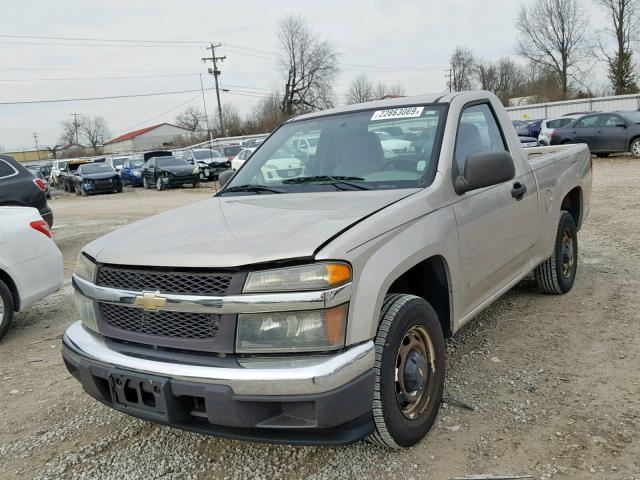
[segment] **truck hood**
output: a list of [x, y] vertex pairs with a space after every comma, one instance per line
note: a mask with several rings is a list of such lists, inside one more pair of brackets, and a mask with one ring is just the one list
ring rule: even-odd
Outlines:
[[243, 266], [249, 264], [313, 256], [317, 249], [330, 238], [367, 216], [417, 191], [416, 189], [342, 192], [320, 192], [293, 194], [279, 194], [215, 197], [153, 216], [110, 233], [90, 243], [83, 251], [102, 263], [148, 266], [194, 267], [221, 268]]

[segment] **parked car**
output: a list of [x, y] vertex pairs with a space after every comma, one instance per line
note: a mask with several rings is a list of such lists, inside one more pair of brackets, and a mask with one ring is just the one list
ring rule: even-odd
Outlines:
[[522, 147], [525, 148], [538, 147], [539, 143], [537, 139], [533, 137], [520, 137], [519, 136]]
[[117, 172], [121, 172], [122, 169], [124, 164], [130, 157], [131, 156], [113, 156], [106, 158], [105, 163], [114, 168]]
[[0, 207], [0, 340], [5, 336], [13, 320], [14, 312], [22, 311], [60, 288], [63, 280], [63, 261], [62, 254], [52, 240], [49, 225], [41, 216], [37, 208], [23, 207]]
[[636, 158], [640, 158], [640, 111], [629, 111], [627, 112], [611, 112], [585, 115], [565, 127], [555, 129], [551, 135], [551, 145], [575, 143], [586, 143], [591, 151], [597, 155], [604, 156], [614, 153], [629, 152]]
[[551, 135], [554, 129], [565, 127], [582, 116], [582, 114], [573, 114], [551, 119], [542, 120], [540, 132], [538, 136], [538, 140], [540, 144], [546, 146], [551, 145]]
[[314, 155], [316, 151], [318, 140], [318, 138], [310, 137], [304, 137], [300, 138], [295, 138], [292, 143], [292, 148], [299, 151], [310, 155]]
[[86, 196], [99, 193], [120, 193], [124, 190], [122, 180], [116, 169], [106, 163], [88, 163], [79, 166], [74, 177], [74, 191], [79, 195]]
[[213, 148], [216, 150], [223, 156], [227, 158], [230, 162], [244, 147], [240, 145], [226, 145], [228, 146], [217, 147]]
[[34, 166], [27, 166], [26, 168], [32, 173], [35, 178], [39, 178], [44, 182], [45, 186], [45, 195], [47, 199], [51, 199], [51, 191], [49, 182], [48, 178], [40, 167]]
[[47, 203], [46, 192], [46, 184], [42, 179], [34, 177], [32, 173], [24, 167], [11, 156], [4, 155], [0, 155], [0, 206], [14, 206], [33, 207], [37, 209], [42, 217], [50, 227], [53, 225], [53, 212]]
[[413, 146], [412, 141], [401, 138], [398, 137], [401, 135], [395, 136], [387, 131], [376, 130], [372, 132], [379, 137], [381, 145], [382, 146], [385, 158], [392, 158], [409, 153], [413, 150]]
[[241, 146], [244, 148], [256, 148], [265, 140], [261, 138], [259, 139], [252, 139], [246, 140], [241, 142]]
[[527, 137], [529, 136], [529, 132], [527, 128], [526, 129], [527, 124], [526, 122], [517, 120], [513, 120], [512, 123], [518, 136], [523, 136]]
[[124, 185], [129, 185], [133, 187], [139, 186], [143, 186], [142, 173], [142, 168], [144, 164], [144, 159], [140, 158], [127, 158], [123, 164], [120, 174]]
[[527, 129], [529, 136], [537, 139], [540, 133], [541, 129], [541, 125], [543, 121], [542, 119], [538, 120], [531, 121], [527, 123], [525, 128]]
[[182, 159], [183, 158], [192, 165], [197, 165], [200, 170], [200, 181], [217, 180], [219, 173], [228, 169], [231, 168], [231, 163], [227, 158], [222, 156], [217, 150], [211, 149], [192, 149], [184, 151]]
[[[338, 445], [367, 437], [376, 444], [394, 448], [410, 447], [421, 440], [435, 421], [442, 398], [446, 366], [445, 336], [451, 335], [532, 271], [542, 292], [556, 294], [568, 293], [576, 280], [578, 232], [589, 210], [592, 174], [590, 156], [586, 145], [559, 146], [530, 158], [522, 146], [498, 97], [488, 92], [477, 91], [397, 98], [305, 114], [281, 125], [238, 172], [222, 172], [219, 182], [227, 184], [216, 196], [130, 224], [83, 247], [72, 282], [76, 293], [79, 321], [65, 330], [62, 353], [66, 367], [90, 395], [119, 411], [159, 423], [237, 439]], [[318, 130], [322, 149], [309, 158], [305, 177], [264, 179], [263, 170], [300, 131]], [[431, 150], [411, 151], [401, 158], [386, 159], [379, 136], [370, 132], [386, 126], [416, 126], [432, 129], [436, 139]]]
[[64, 168], [58, 178], [59, 185], [62, 185], [64, 191], [72, 193], [76, 192], [75, 188], [77, 183], [76, 179], [78, 168], [82, 165], [87, 164], [92, 162], [90, 160], [85, 158], [86, 159], [71, 159], [67, 161]]
[[261, 167], [260, 172], [261, 178], [266, 182], [278, 181], [303, 176], [305, 172], [305, 164], [303, 159], [299, 158], [300, 153], [295, 151], [286, 145], [283, 145], [273, 153], [271, 158]]
[[56, 186], [56, 187], [61, 184], [61, 178], [66, 167], [68, 163], [68, 160], [56, 160], [52, 163], [52, 167], [50, 175], [50, 181], [51, 185]]
[[200, 171], [198, 166], [189, 164], [186, 160], [177, 158], [173, 156], [163, 156], [161, 157], [153, 157], [146, 161], [142, 169], [143, 184], [145, 188], [152, 188], [153, 185], [160, 191], [167, 188], [189, 184], [196, 188], [200, 185]]
[[231, 164], [231, 170], [238, 170], [252, 154], [255, 150], [255, 148], [244, 148], [232, 159]]

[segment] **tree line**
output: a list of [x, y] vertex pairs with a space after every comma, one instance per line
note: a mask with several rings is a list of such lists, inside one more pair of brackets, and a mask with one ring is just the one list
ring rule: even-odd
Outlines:
[[[506, 104], [513, 97], [534, 97], [539, 101], [551, 101], [590, 96], [613, 94], [617, 95], [638, 93], [638, 73], [632, 50], [637, 46], [640, 14], [640, 0], [593, 0], [607, 17], [607, 27], [600, 31], [594, 31], [589, 24], [583, 2], [576, 0], [538, 0], [520, 8], [516, 24], [519, 35], [514, 51], [527, 62], [524, 66], [507, 57], [494, 61], [476, 58], [471, 50], [462, 46], [456, 47], [450, 58], [450, 90], [455, 91], [468, 90], [476, 87], [492, 91]], [[597, 92], [585, 79], [593, 80], [588, 74], [596, 61], [605, 62], [609, 84], [601, 86]]]

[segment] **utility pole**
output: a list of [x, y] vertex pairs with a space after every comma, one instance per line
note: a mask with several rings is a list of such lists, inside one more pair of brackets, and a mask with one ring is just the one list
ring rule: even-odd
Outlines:
[[78, 145], [79, 145], [78, 131], [79, 122], [78, 124], [78, 117], [81, 115], [78, 113], [73, 113], [69, 115], [74, 117], [74, 122], [73, 124], [75, 132], [75, 144]]
[[452, 91], [452, 81], [453, 77], [452, 70], [450, 67], [448, 70], [445, 70], [445, 78], [447, 78], [447, 82], [449, 89], [450, 94]]
[[208, 134], [209, 142], [209, 146], [211, 147], [213, 146], [212, 141], [213, 141], [212, 136], [212, 132], [209, 124], [209, 120], [207, 110], [203, 85], [202, 74], [200, 74], [200, 78], [202, 97], [205, 117], [205, 121]]
[[217, 66], [218, 61], [223, 62], [226, 58], [226, 56], [216, 57], [215, 52], [215, 48], [221, 47], [221, 44], [215, 44], [211, 43], [207, 50], [211, 50], [211, 57], [202, 57], [203, 62], [211, 61], [213, 65], [213, 69], [209, 68], [207, 72], [214, 75], [219, 118], [220, 128], [223, 138], [225, 135], [225, 129], [223, 123], [222, 109], [221, 107], [220, 94], [218, 81], [218, 77], [221, 73]]
[[33, 132], [32, 134], [34, 138], [35, 142], [36, 149], [37, 155], [38, 160], [40, 160], [39, 148], [38, 141], [38, 134], [37, 132]]

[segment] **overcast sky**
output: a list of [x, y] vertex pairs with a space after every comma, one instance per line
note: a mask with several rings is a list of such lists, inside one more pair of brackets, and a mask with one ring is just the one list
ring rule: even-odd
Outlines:
[[[514, 23], [518, 7], [528, 0], [325, 0], [321, 1], [197, 0], [55, 0], [26, 0], [3, 9], [0, 36], [0, 102], [111, 96], [200, 89], [200, 73], [204, 73], [205, 88], [213, 87], [213, 82], [200, 58], [208, 53], [204, 48], [205, 42], [223, 43], [220, 53], [228, 57], [221, 66], [221, 84], [231, 92], [223, 94], [223, 104], [234, 104], [242, 114], [248, 113], [259, 99], [284, 83], [274, 56], [278, 49], [276, 31], [279, 19], [288, 14], [302, 14], [316, 33], [332, 42], [340, 54], [341, 72], [337, 82], [338, 103], [342, 103], [350, 80], [361, 72], [367, 72], [372, 80], [405, 85], [407, 95], [443, 91], [449, 55], [456, 45], [470, 46], [477, 57], [492, 59], [513, 54], [517, 33]], [[197, 92], [161, 96], [60, 103], [0, 106], [0, 149], [34, 149], [33, 132], [38, 132], [41, 145], [55, 145], [61, 131], [60, 122], [72, 113], [104, 116], [113, 136], [161, 122], [174, 122], [175, 116], [191, 104], [202, 108], [202, 96]], [[181, 45], [125, 43], [107, 45], [96, 40], [77, 41], [10, 38], [6, 35], [166, 41], [203, 42]], [[592, 22], [602, 22], [604, 15], [585, 0]], [[205, 93], [209, 114], [215, 113], [215, 92]], [[603, 83], [604, 77], [601, 72], [593, 84]]]

